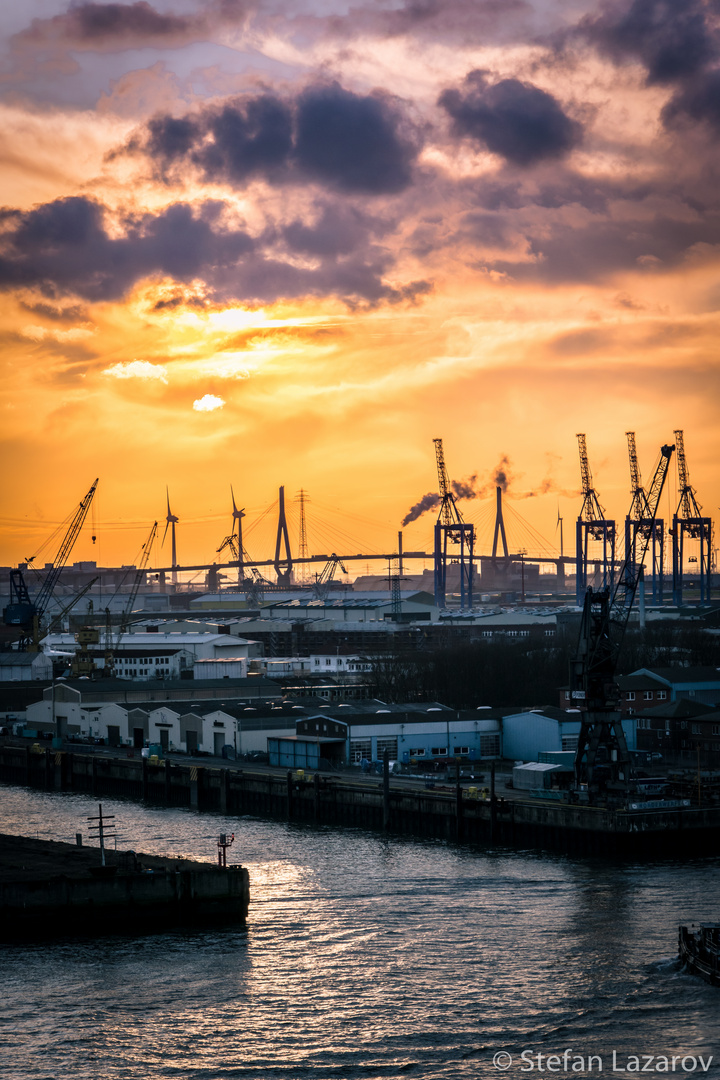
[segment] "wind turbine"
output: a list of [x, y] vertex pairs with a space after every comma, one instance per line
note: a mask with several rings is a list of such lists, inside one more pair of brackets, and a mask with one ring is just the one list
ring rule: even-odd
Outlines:
[[238, 509], [234, 499], [234, 492], [231, 484], [231, 495], [233, 508], [232, 515], [233, 522], [232, 527], [232, 535], [237, 535], [238, 563], [238, 585], [242, 587], [244, 580], [244, 554], [242, 534], [242, 520], [245, 516], [244, 509]]
[[166, 527], [163, 536], [163, 546], [167, 534], [168, 528], [172, 525], [171, 536], [171, 555], [172, 577], [172, 582], [177, 585], [177, 565], [176, 536], [175, 525], [179, 522], [179, 518], [171, 513], [169, 501], [169, 491], [166, 486], [167, 504]]

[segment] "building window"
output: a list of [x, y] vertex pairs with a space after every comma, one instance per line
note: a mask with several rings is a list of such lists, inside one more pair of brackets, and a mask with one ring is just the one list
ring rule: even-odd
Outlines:
[[575, 751], [577, 748], [579, 736], [575, 735], [563, 735], [561, 741], [562, 751], [568, 752], [569, 751]]
[[421, 757], [425, 756], [425, 748], [416, 748], [414, 749], [409, 749], [409, 753], [410, 757]]
[[447, 756], [448, 752], [447, 747], [437, 747], [431, 749], [431, 754], [436, 757], [443, 756]]
[[661, 690], [657, 691], [657, 696], [658, 700], [666, 700], [667, 698], [667, 692], [664, 690]]
[[326, 666], [331, 666], [331, 658], [326, 658]]
[[500, 737], [498, 733], [494, 735], [480, 735], [480, 751], [481, 757], [499, 757], [500, 751]]
[[634, 701], [635, 699], [635, 692], [633, 691], [630, 691], [626, 692], [626, 700], [630, 701]]
[[638, 718], [637, 725], [638, 729], [651, 729], [651, 723], [650, 719], [644, 718]]
[[377, 739], [377, 753], [378, 759], [382, 759], [386, 750], [387, 750], [391, 760], [396, 760], [398, 755], [397, 737], [393, 738]]
[[545, 629], [544, 634], [544, 636], [548, 637], [552, 637], [556, 635], [556, 631], [553, 627], [553, 629]]
[[524, 638], [529, 637], [531, 631], [527, 630], [523, 630], [519, 632], [519, 636]]
[[351, 740], [350, 749], [351, 761], [358, 763], [364, 760], [371, 760], [371, 739], [365, 740]]
[[701, 729], [699, 724], [692, 724], [692, 734], [699, 734], [701, 733]]
[[647, 690], [643, 692], [643, 698], [645, 701], [649, 701], [653, 700], [653, 691], [652, 691]]
[[716, 724], [712, 725], [712, 735], [720, 735], [720, 725]]
[[493, 635], [493, 631], [489, 630], [483, 630], [482, 633], [482, 637], [487, 638], [491, 638]]
[[456, 746], [454, 749], [454, 755], [469, 755], [469, 746], [459, 746], [461, 747]]
[[508, 630], [507, 632], [507, 636], [510, 637], [517, 637], [519, 633], [515, 630]]

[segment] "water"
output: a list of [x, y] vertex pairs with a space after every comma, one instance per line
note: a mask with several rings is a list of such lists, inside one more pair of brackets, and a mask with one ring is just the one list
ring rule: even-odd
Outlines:
[[[678, 922], [720, 919], [720, 859], [638, 864], [576, 859], [532, 852], [482, 851], [370, 835], [160, 809], [104, 799], [103, 812], [116, 814], [121, 848], [215, 861], [217, 833], [236, 832], [231, 861], [242, 861], [250, 870], [252, 900], [247, 928], [0, 947], [3, 1001], [0, 1029], [0, 1064], [3, 1080], [153, 1080], [157, 1078], [257, 1080], [415, 1078], [445, 1080], [552, 1075], [623, 1077], [631, 1055], [653, 1055], [637, 1063], [656, 1074], [666, 1055], [669, 1074], [720, 1077], [720, 991], [680, 971], [675, 959]], [[4, 788], [0, 790], [0, 831], [72, 841], [98, 806], [87, 797]], [[503, 1073], [492, 1064], [497, 1052], [511, 1054], [513, 1064]], [[565, 1067], [540, 1057], [572, 1050]], [[714, 1059], [706, 1072], [697, 1057]]]

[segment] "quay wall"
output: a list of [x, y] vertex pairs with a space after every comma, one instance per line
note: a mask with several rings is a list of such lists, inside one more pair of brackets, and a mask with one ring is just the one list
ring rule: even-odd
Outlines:
[[251, 768], [205, 766], [192, 761], [151, 763], [148, 759], [50, 750], [38, 754], [30, 747], [8, 745], [0, 747], [0, 782], [58, 791], [79, 791], [98, 797], [121, 797], [163, 805], [213, 811], [239, 816], [248, 814], [306, 823], [356, 827], [471, 843], [547, 847], [583, 854], [627, 854], [635, 856], [674, 854], [720, 854], [720, 807], [707, 807], [655, 810], [618, 810], [540, 800], [476, 799], [466, 789], [453, 785], [434, 790], [381, 779], [360, 781], [332, 774], [316, 774], [299, 778], [297, 774]]

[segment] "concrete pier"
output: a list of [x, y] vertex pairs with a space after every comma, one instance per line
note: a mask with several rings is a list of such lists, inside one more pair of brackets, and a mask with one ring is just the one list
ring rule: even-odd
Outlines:
[[[167, 759], [157, 763], [135, 757], [71, 753], [61, 771], [53, 764], [54, 786], [91, 794], [128, 798], [229, 814], [252, 814], [299, 822], [348, 826], [469, 843], [547, 847], [584, 854], [627, 854], [638, 857], [672, 854], [720, 854], [720, 806], [616, 810], [529, 797], [504, 799], [496, 795], [493, 771], [489, 799], [457, 782], [427, 788], [421, 779], [410, 781], [386, 777], [362, 779], [335, 774], [295, 774], [279, 769], [199, 766], [190, 762]], [[0, 782], [46, 788], [45, 754], [28, 752], [24, 746], [0, 746]]]
[[161, 931], [179, 925], [202, 925], [218, 922], [245, 922], [248, 913], [249, 883], [247, 870], [239, 865], [221, 869], [215, 865], [127, 852], [105, 851], [106, 866], [100, 866], [99, 849], [0, 834], [0, 939], [11, 940], [24, 936], [39, 937], [73, 934]]

